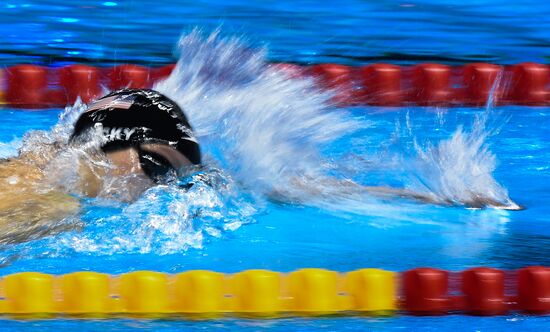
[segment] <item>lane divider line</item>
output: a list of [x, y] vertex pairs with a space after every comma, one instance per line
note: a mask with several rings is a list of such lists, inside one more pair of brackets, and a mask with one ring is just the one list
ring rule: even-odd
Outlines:
[[457, 273], [433, 268], [418, 268], [399, 273], [378, 269], [362, 269], [344, 273], [314, 268], [307, 268], [284, 274], [267, 270], [248, 270], [232, 274], [201, 270], [172, 274], [149, 271], [140, 271], [114, 275], [92, 272], [76, 272], [63, 275], [53, 275], [35, 272], [24, 272], [4, 276], [0, 282], [0, 314], [13, 318], [49, 318], [62, 316], [97, 317], [137, 317], [150, 318], [169, 317], [192, 318], [218, 318], [224, 316], [266, 318], [298, 316], [355, 315], [386, 316], [399, 314], [422, 315], [441, 315], [457, 313], [488, 316], [508, 314], [515, 311], [530, 314], [550, 314], [550, 267], [530, 266], [512, 272], [480, 266]]
[[[320, 88], [334, 91], [334, 103], [343, 106], [363, 105], [386, 106], [405, 106], [409, 105], [430, 106], [484, 106], [492, 91], [496, 105], [513, 104], [535, 106], [550, 106], [550, 67], [544, 64], [532, 63], [523, 63], [507, 66], [485, 63], [474, 63], [463, 66], [451, 66], [433, 63], [425, 63], [412, 66], [401, 66], [379, 63], [358, 67], [335, 64], [319, 64], [311, 66], [300, 66], [292, 64], [280, 63], [269, 65], [274, 69], [293, 77], [313, 77]], [[77, 64], [58, 68], [51, 68], [34, 65], [23, 64], [5, 68], [4, 73], [5, 104], [12, 108], [26, 108], [33, 109], [61, 107], [71, 104], [79, 97], [86, 103], [100, 96], [103, 86], [113, 89], [126, 87], [137, 88], [151, 87], [153, 83], [167, 77], [176, 65], [153, 68], [129, 64], [103, 68]], [[498, 79], [501, 84], [492, 89]]]

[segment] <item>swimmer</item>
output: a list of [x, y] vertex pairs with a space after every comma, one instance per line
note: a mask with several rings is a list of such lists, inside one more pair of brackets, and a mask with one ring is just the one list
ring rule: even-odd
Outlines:
[[[92, 103], [76, 122], [68, 146], [53, 143], [47, 150], [33, 151], [21, 151], [18, 157], [0, 161], [0, 244], [22, 242], [78, 226], [74, 224], [62, 222], [64, 218], [77, 215], [80, 209], [78, 198], [48, 184], [47, 166], [65, 148], [91, 146], [98, 156], [94, 159], [94, 154], [78, 161], [78, 183], [75, 191], [86, 198], [104, 195], [124, 201], [134, 201], [142, 192], [156, 184], [170, 182], [197, 170], [201, 163], [200, 149], [191, 127], [183, 112], [176, 103], [154, 90], [140, 89], [125, 89], [112, 92]], [[339, 199], [343, 195], [367, 192], [382, 199], [389, 199], [398, 197], [421, 202], [442, 205], [455, 205], [449, 201], [442, 201], [433, 196], [404, 189], [387, 187], [365, 186], [353, 182], [328, 178], [322, 179], [296, 179], [292, 183], [302, 192], [314, 197]], [[513, 210], [522, 209], [513, 202], [500, 203], [484, 197], [478, 197], [470, 202], [461, 202], [466, 206], [474, 208], [490, 207]], [[270, 197], [276, 201], [297, 202], [301, 198], [285, 191], [274, 189]], [[322, 183], [321, 187], [308, 185], [312, 183]], [[107, 158], [108, 164], [101, 162], [101, 158]], [[115, 179], [125, 179], [116, 183]]]
[[[19, 156], [0, 161], [0, 244], [21, 242], [37, 238], [69, 228], [75, 228], [74, 224], [63, 222], [64, 218], [77, 215], [80, 209], [79, 201], [75, 196], [51, 186], [47, 172], [48, 165], [67, 147], [81, 147], [96, 141], [100, 156], [94, 160], [92, 155], [78, 161], [78, 184], [74, 191], [88, 197], [105, 195], [128, 201], [136, 199], [143, 191], [152, 186], [184, 175], [194, 170], [202, 162], [199, 145], [184, 114], [177, 104], [156, 91], [124, 89], [112, 92], [92, 103], [76, 122], [68, 146], [54, 143], [39, 151], [20, 151]], [[113, 179], [125, 179], [113, 186]], [[109, 162], [101, 162], [101, 156]]]

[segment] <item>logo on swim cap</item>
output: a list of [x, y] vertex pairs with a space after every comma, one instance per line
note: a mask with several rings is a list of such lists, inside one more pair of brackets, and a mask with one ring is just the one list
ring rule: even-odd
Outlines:
[[109, 141], [121, 140], [125, 140], [127, 141], [131, 139], [133, 134], [136, 133], [136, 128], [110, 128], [106, 127], [108, 128], [103, 128], [103, 136]]
[[113, 96], [102, 98], [94, 102], [88, 106], [86, 113], [96, 111], [102, 109], [129, 109], [133, 104], [136, 96], [130, 95], [121, 97], [114, 94]]

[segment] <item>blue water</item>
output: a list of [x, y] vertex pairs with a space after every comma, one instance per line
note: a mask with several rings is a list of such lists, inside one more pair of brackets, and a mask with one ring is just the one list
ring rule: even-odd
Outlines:
[[269, 45], [270, 60], [309, 63], [329, 62], [361, 64], [377, 61], [404, 63], [427, 61], [457, 63], [477, 61], [508, 63], [527, 61], [549, 61], [550, 5], [544, 1], [530, 0], [511, 2], [491, 0], [459, 1], [450, 0], [372, 1], [347, 0], [335, 2], [301, 1], [224, 1], [216, 0], [194, 1], [164, 1], [140, 0], [112, 1], [90, 0], [73, 1], [53, 0], [5, 0], [0, 5], [0, 63], [9, 64], [28, 62], [45, 64], [75, 62], [106, 64], [131, 62], [152, 65], [173, 62], [172, 49], [180, 34], [197, 26], [209, 31], [221, 25], [226, 32], [245, 36], [257, 45]]
[[[345, 271], [366, 267], [377, 267], [398, 271], [421, 266], [431, 266], [453, 270], [482, 265], [511, 269], [529, 265], [550, 265], [550, 230], [548, 226], [550, 209], [546, 203], [550, 197], [548, 189], [550, 182], [550, 140], [546, 134], [550, 128], [550, 109], [509, 107], [501, 109], [501, 115], [509, 119], [499, 134], [488, 140], [492, 150], [498, 157], [499, 163], [495, 176], [509, 191], [513, 199], [528, 208], [523, 211], [472, 210], [421, 205], [412, 212], [387, 217], [342, 213], [311, 207], [269, 204], [251, 223], [217, 237], [206, 237], [200, 247], [165, 254], [161, 246], [146, 253], [87, 249], [80, 253], [68, 244], [52, 245], [69, 234], [60, 235], [49, 241], [36, 241], [17, 247], [18, 258], [2, 269], [1, 274], [32, 270], [54, 273], [65, 273], [77, 270], [92, 270], [110, 273], [147, 269], [171, 272], [178, 272], [190, 269], [209, 269], [226, 272], [257, 268], [288, 271], [305, 267], [317, 267]], [[121, 320], [117, 323], [63, 321], [26, 323], [6, 322], [6, 326], [19, 327], [41, 326], [50, 328], [86, 326], [90, 329], [116, 326], [121, 329], [132, 327], [246, 329], [286, 329], [290, 327], [304, 330], [361, 329], [366, 328], [381, 329], [408, 328], [486, 330], [516, 326], [521, 329], [540, 328], [549, 322], [547, 318], [514, 316], [497, 318], [454, 317], [426, 318], [405, 317], [381, 319], [364, 318], [283, 320], [274, 322], [229, 320], [194, 324]], [[413, 114], [412, 118], [432, 139], [445, 138], [450, 134], [444, 127], [454, 128], [457, 123], [467, 123], [480, 109], [452, 109], [439, 114], [428, 109], [415, 109], [380, 112], [374, 109], [357, 108], [350, 115], [372, 121], [371, 136], [392, 136], [392, 124], [404, 117], [406, 112]], [[1, 124], [11, 131], [1, 130], [1, 142], [15, 142], [29, 129], [47, 128], [56, 122], [57, 111], [31, 112], [6, 110], [0, 113]], [[86, 236], [106, 236], [94, 230], [94, 222], [111, 213], [121, 213], [120, 210], [92, 206], [82, 218], [91, 225]], [[71, 239], [86, 238], [83, 234], [77, 233]], [[448, 121], [441, 126], [441, 116]], [[3, 152], [12, 154], [9, 149], [3, 147]], [[114, 230], [125, 227], [112, 225]]]
[[[493, 131], [482, 143], [495, 158], [495, 170], [489, 174], [517, 203], [527, 207], [524, 211], [477, 210], [410, 203], [404, 200], [377, 202], [350, 199], [337, 206], [329, 201], [282, 204], [255, 198], [254, 183], [273, 183], [242, 171], [255, 162], [242, 157], [230, 162], [221, 157], [238, 153], [230, 139], [246, 139], [246, 133], [216, 127], [230, 141], [211, 140], [204, 133], [203, 148], [212, 163], [223, 166], [234, 180], [227, 192], [198, 194], [198, 206], [169, 190], [152, 191], [133, 204], [84, 199], [80, 217], [85, 228], [6, 248], [0, 254], [3, 264], [0, 275], [31, 270], [57, 274], [83, 270], [117, 273], [147, 269], [169, 272], [200, 269], [234, 272], [258, 267], [286, 272], [305, 267], [318, 267], [341, 271], [372, 267], [401, 271], [422, 265], [454, 270], [483, 265], [509, 269], [530, 265], [550, 265], [550, 165], [550, 109], [512, 106], [486, 110], [482, 108], [414, 108], [386, 109], [361, 107], [335, 110], [338, 121], [354, 121], [360, 128], [320, 147], [324, 160], [342, 163], [345, 175], [366, 184], [414, 185], [412, 171], [441, 177], [441, 182], [433, 185], [436, 189], [455, 188], [462, 182], [482, 191], [487, 179], [458, 172], [454, 178], [436, 173], [431, 163], [417, 165], [419, 153], [455, 137], [462, 125], [466, 136], [477, 137], [471, 132], [476, 116], [488, 111], [485, 132]], [[279, 2], [217, 4], [208, 2], [159, 6], [157, 2], [139, 1], [119, 2], [81, 1], [79, 6], [53, 1], [14, 1], [1, 5], [0, 63], [7, 64], [27, 62], [54, 64], [70, 62], [163, 64], [175, 61], [172, 52], [180, 34], [197, 26], [209, 31], [222, 25], [222, 35], [244, 35], [252, 46], [268, 45], [267, 61], [362, 63], [378, 60], [400, 63], [428, 60], [458, 63], [476, 60], [499, 62], [542, 61], [548, 57], [548, 8], [542, 2], [522, 5], [504, 5], [493, 2], [439, 4], [427, 2], [388, 3], [342, 2], [337, 7], [311, 2], [287, 4]], [[430, 318], [422, 317], [256, 320], [225, 320], [209, 322], [122, 321], [73, 321], [61, 320], [32, 322], [2, 321], [4, 329], [159, 329], [332, 330], [395, 329], [456, 330], [544, 329], [550, 318], [514, 315], [506, 317], [481, 318], [457, 316]], [[60, 110], [34, 111], [4, 110], [0, 112], [0, 157], [14, 156], [28, 130], [48, 130], [57, 123]], [[457, 144], [444, 150], [457, 164], [487, 166], [491, 160], [480, 158], [481, 152], [468, 150], [468, 144]], [[196, 107], [212, 108], [211, 104], [184, 103], [192, 122], [202, 129], [208, 121], [233, 121], [232, 117], [204, 117]], [[251, 111], [273, 101], [268, 87], [261, 86], [257, 97], [238, 89]], [[171, 200], [181, 200], [185, 212], [201, 212], [199, 218], [178, 220], [178, 210], [169, 212]], [[243, 66], [236, 77], [245, 81], [256, 71]], [[155, 195], [162, 198], [158, 210], [146, 201]], [[214, 97], [226, 102], [213, 106], [235, 105], [219, 92]], [[306, 99], [304, 106], [315, 106], [316, 98]], [[295, 105], [300, 96], [286, 93]], [[256, 157], [273, 151], [250, 151]], [[177, 223], [176, 233], [170, 233], [170, 223]], [[204, 205], [206, 201], [218, 202], [211, 206]]]

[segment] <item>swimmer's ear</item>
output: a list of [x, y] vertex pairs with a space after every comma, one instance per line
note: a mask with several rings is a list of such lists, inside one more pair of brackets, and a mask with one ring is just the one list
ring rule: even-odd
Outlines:
[[170, 146], [165, 144], [151, 143], [146, 143], [144, 144], [140, 144], [140, 149], [146, 152], [151, 152], [159, 155], [166, 159], [176, 171], [186, 167], [193, 165], [186, 157], [177, 150]]

